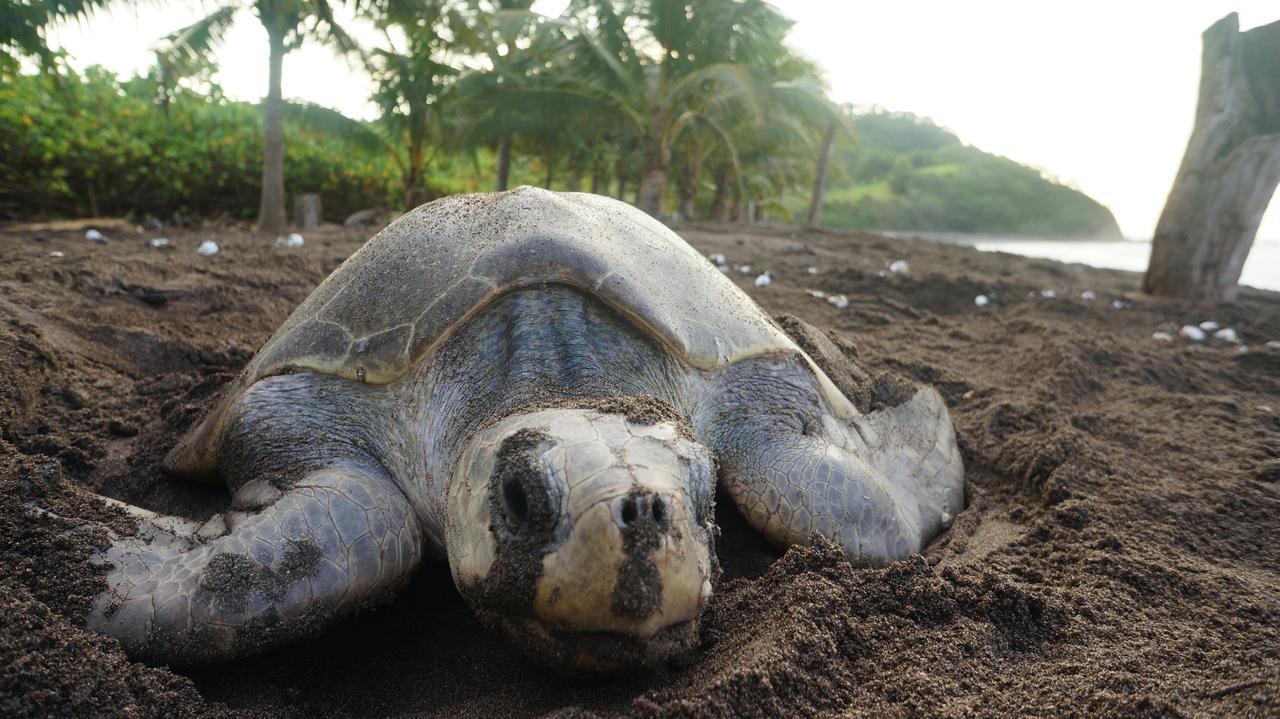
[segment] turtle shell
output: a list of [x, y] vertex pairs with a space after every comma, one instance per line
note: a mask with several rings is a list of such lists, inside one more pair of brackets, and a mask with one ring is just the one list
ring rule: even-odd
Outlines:
[[[324, 373], [373, 384], [387, 384], [402, 376], [472, 314], [503, 292], [540, 283], [565, 283], [591, 293], [650, 331], [688, 366], [710, 371], [744, 358], [771, 353], [805, 354], [763, 311], [705, 258], [660, 222], [622, 201], [584, 193], [559, 193], [523, 186], [509, 192], [452, 196], [422, 206], [398, 218], [354, 253], [306, 298], [253, 358], [223, 401], [226, 407], [247, 387], [268, 376], [299, 371]], [[835, 412], [849, 416], [857, 412], [815, 364], [806, 357]], [[194, 451], [210, 460], [218, 428], [205, 425], [188, 438]]]

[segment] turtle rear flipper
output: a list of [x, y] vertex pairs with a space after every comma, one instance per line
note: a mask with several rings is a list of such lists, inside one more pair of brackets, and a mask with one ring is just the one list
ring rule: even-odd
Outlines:
[[[316, 634], [336, 620], [392, 594], [419, 563], [424, 542], [420, 525], [406, 498], [379, 468], [345, 463], [313, 472], [257, 511], [231, 511], [213, 518], [193, 533], [183, 532], [189, 525], [161, 517], [143, 518], [135, 537], [112, 535], [112, 545], [94, 559], [107, 565], [108, 590], [97, 598], [86, 625], [118, 638], [134, 656], [167, 663], [190, 664], [221, 660], [261, 651], [296, 638]], [[241, 490], [254, 496], [236, 497], [239, 506], [255, 506], [263, 501], [262, 487], [250, 484]]]

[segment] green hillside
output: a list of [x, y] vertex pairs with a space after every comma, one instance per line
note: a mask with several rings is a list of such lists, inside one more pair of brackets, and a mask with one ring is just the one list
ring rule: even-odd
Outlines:
[[[856, 116], [857, 142], [835, 151], [822, 223], [832, 228], [918, 230], [1029, 235], [1050, 237], [1119, 238], [1121, 233], [1109, 209], [1081, 192], [1044, 178], [1037, 170], [963, 144], [957, 136], [928, 120], [908, 113], [875, 112]], [[796, 198], [792, 213], [802, 213], [803, 198]]]

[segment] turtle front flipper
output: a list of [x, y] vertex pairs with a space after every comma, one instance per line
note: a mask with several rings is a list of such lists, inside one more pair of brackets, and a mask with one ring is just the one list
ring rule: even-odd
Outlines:
[[341, 617], [390, 595], [421, 561], [423, 533], [406, 497], [380, 469], [345, 463], [313, 472], [282, 493], [262, 483], [249, 483], [236, 494], [235, 505], [257, 507], [251, 511], [231, 511], [215, 517], [197, 529], [186, 521], [151, 515], [141, 519], [136, 537], [112, 535], [112, 545], [94, 559], [107, 565], [108, 590], [97, 599], [85, 624], [119, 639], [134, 656], [158, 662], [189, 664], [220, 660], [258, 652], [299, 637], [315, 634]]
[[752, 526], [778, 545], [807, 544], [814, 531], [839, 544], [853, 563], [875, 565], [895, 561], [922, 549], [963, 506], [963, 468], [950, 418], [941, 397], [931, 388], [922, 388], [901, 404], [843, 420], [826, 405], [811, 372], [791, 358], [763, 358], [740, 363], [717, 383], [698, 411], [699, 432], [720, 462], [719, 480]]

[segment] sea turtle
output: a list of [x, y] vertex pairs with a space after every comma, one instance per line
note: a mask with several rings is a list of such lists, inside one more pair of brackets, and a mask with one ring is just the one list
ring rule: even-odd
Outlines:
[[506, 193], [457, 196], [433, 202], [400, 217], [353, 254], [302, 303], [163, 462], [170, 474], [227, 483], [232, 508], [203, 524], [142, 512], [137, 536], [116, 535], [95, 560], [107, 569], [108, 590], [96, 600], [86, 624], [118, 638], [132, 654], [155, 661], [191, 663], [241, 656], [314, 632], [393, 593], [425, 558], [447, 558], [455, 584], [477, 614], [542, 662], [591, 673], [657, 663], [696, 644], [697, 624], [718, 573], [712, 503], [717, 479], [752, 526], [779, 546], [809, 542], [815, 531], [835, 541], [855, 564], [882, 564], [920, 550], [962, 507], [963, 470], [948, 412], [935, 390], [923, 388], [873, 412], [860, 412], [801, 347], [714, 266], [658, 221], [624, 203], [599, 196], [521, 188]]

